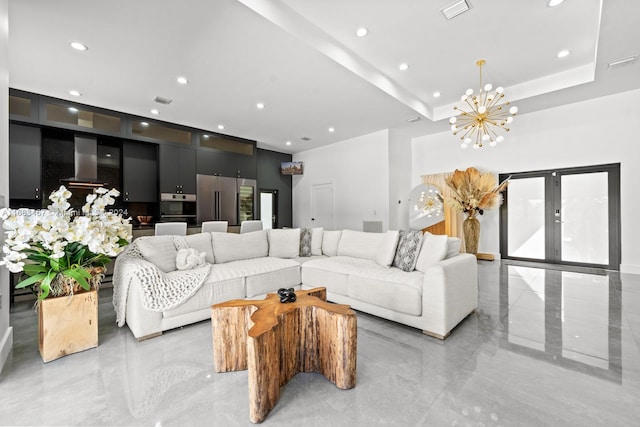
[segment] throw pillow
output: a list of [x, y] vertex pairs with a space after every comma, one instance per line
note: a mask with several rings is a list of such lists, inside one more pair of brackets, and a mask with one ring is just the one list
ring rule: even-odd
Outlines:
[[266, 229], [242, 234], [218, 232], [211, 232], [213, 250], [216, 264], [224, 263], [239, 260], [250, 259], [268, 256], [269, 248]]
[[312, 253], [312, 245], [311, 240], [312, 242], [312, 230], [309, 228], [302, 228], [300, 232], [300, 246], [299, 257], [310, 257]]
[[268, 253], [270, 257], [289, 258], [294, 258], [299, 256], [300, 248], [300, 241], [301, 233], [299, 228], [293, 229], [268, 229], [269, 252]]
[[323, 231], [322, 244], [322, 251], [323, 255], [332, 256], [336, 256], [338, 251], [338, 247], [342, 233], [342, 230], [336, 230], [334, 231]]
[[425, 272], [429, 266], [436, 264], [445, 258], [447, 251], [447, 247], [448, 235], [434, 235], [428, 232], [424, 234], [422, 247], [416, 264], [416, 269], [422, 272]]
[[401, 269], [407, 272], [413, 271], [416, 267], [418, 257], [423, 241], [423, 233], [419, 230], [402, 230], [400, 232], [399, 241], [393, 262], [393, 266]]
[[188, 247], [196, 249], [198, 253], [205, 253], [205, 259], [207, 263], [214, 264], [214, 257], [212, 244], [211, 239], [211, 232], [203, 232], [205, 233], [200, 233], [184, 236], [184, 238]]
[[166, 273], [176, 270], [176, 259], [177, 251], [174, 242], [174, 236], [157, 236], [141, 237], [135, 240], [135, 242], [142, 255], [145, 259], [158, 267], [162, 271]]
[[449, 237], [447, 243], [447, 251], [445, 259], [447, 259], [455, 256], [459, 254], [460, 254], [461, 243], [461, 239], [456, 237]]
[[395, 230], [390, 230], [383, 234], [383, 237], [377, 250], [376, 258], [376, 262], [380, 265], [384, 267], [391, 267], [395, 255], [399, 237], [399, 231]]
[[204, 252], [199, 252], [193, 248], [179, 249], [176, 258], [176, 266], [177, 270], [189, 270], [200, 267], [206, 265], [205, 256], [206, 256]]
[[322, 251], [323, 231], [323, 227], [318, 227], [316, 228], [312, 228], [311, 241], [311, 255], [323, 255]]

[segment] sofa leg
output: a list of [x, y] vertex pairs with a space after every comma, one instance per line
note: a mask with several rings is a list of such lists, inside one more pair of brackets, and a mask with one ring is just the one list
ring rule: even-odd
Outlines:
[[160, 332], [154, 333], [137, 338], [136, 338], [138, 342], [142, 341], [156, 337], [163, 335], [161, 330]]
[[460, 324], [474, 313], [475, 313], [476, 309], [473, 309], [470, 313], [465, 316], [454, 328], [445, 335], [444, 336], [430, 331], [422, 330], [423, 334], [442, 340], [446, 339]]
[[446, 339], [449, 336], [450, 332], [447, 334], [443, 336], [444, 335], [437, 334], [433, 332], [425, 330], [422, 330], [423, 334], [436, 338], [442, 340]]

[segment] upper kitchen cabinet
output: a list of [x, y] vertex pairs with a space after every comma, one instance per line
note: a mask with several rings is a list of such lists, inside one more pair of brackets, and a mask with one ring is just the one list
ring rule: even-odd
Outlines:
[[72, 103], [62, 100], [44, 97], [40, 97], [40, 123], [44, 125], [73, 130], [113, 136], [122, 136], [124, 133], [125, 120], [122, 114], [85, 105]]
[[188, 148], [165, 144], [159, 144], [160, 168], [160, 193], [196, 194], [196, 150], [192, 148]]
[[204, 134], [200, 134], [198, 139], [197, 170], [197, 174], [218, 175], [232, 177], [239, 177], [253, 179], [257, 179], [257, 170], [256, 149], [255, 142], [223, 135]]
[[157, 184], [158, 178], [157, 146], [153, 144], [124, 141], [122, 146], [123, 160], [123, 192], [122, 197], [124, 202], [149, 202], [153, 203], [158, 202], [158, 188]]
[[39, 103], [39, 99], [38, 95], [32, 93], [19, 91], [14, 89], [9, 89], [9, 119], [15, 121], [32, 123], [37, 124], [39, 121], [39, 111], [38, 107]]
[[41, 179], [41, 160], [42, 156], [41, 133], [39, 128], [14, 124], [10, 124], [9, 129], [9, 173], [10, 199], [33, 200], [42, 200]]

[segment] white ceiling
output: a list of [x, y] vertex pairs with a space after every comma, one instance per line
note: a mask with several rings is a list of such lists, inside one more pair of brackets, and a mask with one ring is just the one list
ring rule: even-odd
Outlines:
[[[101, 1], [75, 0], [9, 0], [9, 55], [10, 87], [211, 131], [223, 123], [227, 134], [257, 140], [260, 147], [286, 152], [297, 152], [387, 128], [398, 129], [414, 136], [447, 130], [452, 107], [467, 88], [478, 88], [477, 58], [487, 59], [482, 80], [505, 87], [506, 98], [519, 107], [521, 114], [640, 87], [640, 67], [637, 63], [614, 70], [606, 70], [609, 62], [640, 54], [640, 0], [568, 0], [556, 7], [547, 7], [547, 0], [508, 1], [500, 0], [469, 0], [471, 10], [448, 21], [440, 11], [455, 0], [191, 0], [185, 3], [169, 0], [117, 0]], [[79, 53], [68, 46], [72, 40], [87, 44], [89, 51]], [[354, 33], [359, 26], [369, 28], [369, 35], [360, 39]], [[155, 96], [174, 99], [169, 106], [154, 103]], [[555, 58], [561, 48], [572, 51], [568, 58]], [[176, 84], [177, 75], [189, 78], [189, 85]], [[84, 94], [78, 99], [68, 94], [73, 88]], [[403, 61], [410, 65], [407, 71], [397, 69]], [[408, 124], [407, 119], [419, 116], [421, 121]], [[262, 111], [255, 108], [258, 101], [267, 105]], [[161, 110], [157, 117], [149, 112], [154, 108]], [[434, 90], [443, 95], [434, 99]]]

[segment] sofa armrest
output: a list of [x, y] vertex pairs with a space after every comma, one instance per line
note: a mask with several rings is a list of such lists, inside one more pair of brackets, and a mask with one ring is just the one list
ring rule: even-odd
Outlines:
[[429, 319], [428, 324], [434, 325], [432, 329], [424, 332], [439, 338], [445, 338], [456, 325], [477, 308], [478, 293], [477, 280], [477, 261], [475, 256], [471, 254], [461, 254], [430, 266], [424, 273], [422, 304], [423, 316]]

